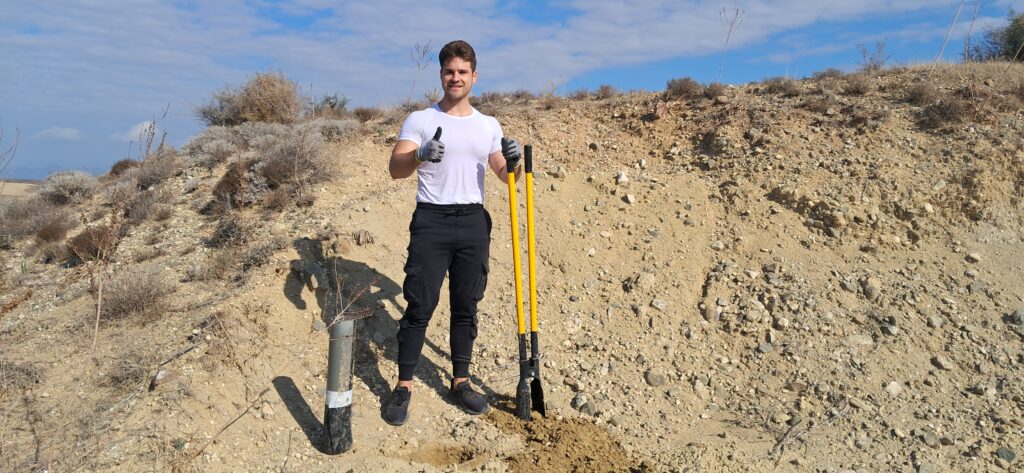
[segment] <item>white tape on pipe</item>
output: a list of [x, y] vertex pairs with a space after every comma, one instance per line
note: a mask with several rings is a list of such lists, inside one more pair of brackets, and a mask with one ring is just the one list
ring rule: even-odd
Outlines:
[[352, 404], [352, 391], [338, 392], [328, 390], [326, 393], [326, 406], [329, 408], [339, 408], [348, 406]]

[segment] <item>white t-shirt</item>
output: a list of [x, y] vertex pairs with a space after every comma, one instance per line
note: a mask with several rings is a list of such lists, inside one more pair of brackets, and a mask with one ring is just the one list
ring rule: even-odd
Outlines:
[[402, 126], [398, 140], [411, 141], [419, 146], [432, 139], [438, 127], [442, 128], [441, 142], [445, 145], [444, 156], [439, 163], [425, 162], [418, 167], [418, 179], [417, 202], [437, 204], [482, 204], [484, 197], [484, 179], [489, 167], [488, 156], [500, 150], [500, 142], [503, 132], [497, 120], [474, 109], [470, 115], [465, 117], [453, 116], [441, 111], [439, 105], [435, 104], [429, 108], [411, 113]]

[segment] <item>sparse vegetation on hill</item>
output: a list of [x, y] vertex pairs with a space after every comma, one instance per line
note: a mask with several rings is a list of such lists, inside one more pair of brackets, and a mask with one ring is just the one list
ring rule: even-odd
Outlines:
[[[540, 97], [524, 92], [488, 95], [475, 102], [498, 116], [506, 133], [535, 145], [541, 330], [549, 417], [525, 425], [508, 414], [505, 398], [514, 391], [515, 348], [509, 250], [498, 243], [510, 233], [505, 188], [489, 180], [485, 205], [492, 214], [494, 242], [474, 359], [474, 381], [497, 406], [490, 415], [470, 421], [439, 398], [446, 392], [445, 323], [432, 324], [414, 403], [414, 429], [399, 432], [382, 424], [376, 408], [394, 385], [394, 338], [404, 305], [402, 259], [416, 185], [387, 176], [386, 157], [397, 137], [400, 111], [353, 110], [356, 119], [297, 117], [293, 123], [242, 122], [210, 127], [179, 150], [159, 147], [86, 186], [54, 186], [26, 198], [0, 201], [0, 266], [0, 471], [277, 470], [315, 471], [343, 466], [358, 471], [474, 470], [527, 472], [541, 461], [549, 471], [627, 470], [782, 471], [1013, 471], [1020, 463], [1024, 409], [1019, 372], [1024, 363], [1024, 277], [1015, 263], [1024, 257], [1024, 81], [1024, 66], [1001, 63], [877, 70], [870, 74], [826, 71], [806, 80], [784, 79], [729, 87], [683, 79], [659, 93], [598, 91], [571, 97]], [[335, 459], [315, 450], [317, 419], [327, 345], [325, 276], [340, 276], [341, 297], [369, 316], [357, 322], [353, 421], [357, 450]], [[335, 254], [328, 272], [311, 254]], [[437, 314], [450, 310], [442, 297]]]
[[229, 126], [238, 125], [247, 122], [260, 122], [290, 124], [298, 120], [304, 103], [299, 94], [297, 85], [279, 72], [267, 72], [257, 74], [240, 88], [228, 88], [214, 94], [213, 101], [196, 109], [197, 117], [207, 125]]

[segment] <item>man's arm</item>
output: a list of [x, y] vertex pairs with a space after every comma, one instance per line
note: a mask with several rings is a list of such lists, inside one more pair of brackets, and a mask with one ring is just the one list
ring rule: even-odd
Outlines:
[[[400, 140], [394, 147], [389, 163], [389, 170], [390, 174], [393, 179], [400, 179], [410, 177], [422, 163], [415, 158], [419, 147], [415, 142], [404, 140]], [[502, 153], [498, 152], [499, 158]]]
[[[489, 164], [492, 170], [495, 174], [502, 182], [507, 183], [506, 161], [500, 149], [489, 156]], [[522, 166], [518, 166], [515, 170], [515, 180], [518, 181], [523, 171]]]

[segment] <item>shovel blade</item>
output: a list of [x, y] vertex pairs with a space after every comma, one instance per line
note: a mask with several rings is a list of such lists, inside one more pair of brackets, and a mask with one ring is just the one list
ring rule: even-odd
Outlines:
[[531, 418], [531, 389], [524, 379], [521, 379], [517, 388], [515, 412], [518, 418], [529, 421]]
[[546, 405], [544, 399], [544, 394], [541, 381], [539, 377], [535, 377], [530, 384], [530, 391], [533, 410], [538, 412], [542, 417], [546, 415]]

